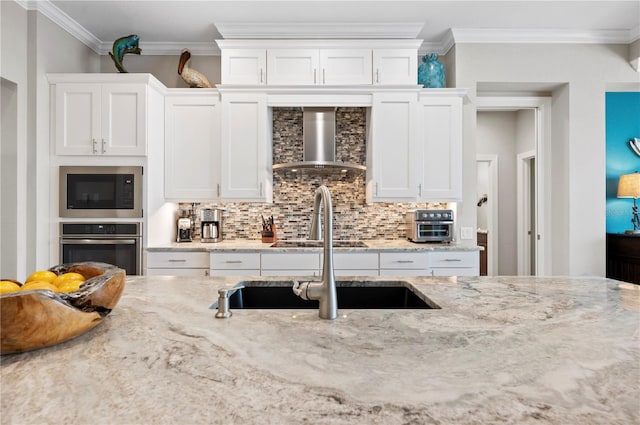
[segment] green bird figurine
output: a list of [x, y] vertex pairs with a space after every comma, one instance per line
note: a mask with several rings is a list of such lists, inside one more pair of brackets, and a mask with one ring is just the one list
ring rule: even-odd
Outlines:
[[140, 54], [142, 50], [138, 47], [139, 41], [138, 35], [131, 35], [119, 38], [114, 42], [113, 47], [113, 52], [109, 52], [109, 54], [120, 73], [129, 73], [124, 67], [122, 62], [125, 54], [130, 53], [136, 54]]

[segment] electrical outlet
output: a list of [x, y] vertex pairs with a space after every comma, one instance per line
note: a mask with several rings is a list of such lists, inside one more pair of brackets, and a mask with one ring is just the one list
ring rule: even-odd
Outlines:
[[473, 239], [473, 227], [461, 227], [460, 230], [460, 239], [463, 240], [468, 240]]

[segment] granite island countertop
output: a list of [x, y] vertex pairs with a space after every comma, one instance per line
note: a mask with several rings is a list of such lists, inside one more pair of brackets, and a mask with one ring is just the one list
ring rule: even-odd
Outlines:
[[242, 277], [128, 277], [124, 293], [116, 309], [97, 327], [72, 341], [31, 352], [0, 357], [1, 423], [107, 424], [302, 424], [640, 424], [640, 291], [637, 286], [601, 278], [536, 278], [532, 277], [438, 278], [407, 278], [411, 285], [442, 308], [430, 310], [340, 310], [337, 321], [320, 320], [316, 310], [235, 310], [231, 319], [215, 319], [210, 304], [216, 300], [218, 288], [234, 286]]

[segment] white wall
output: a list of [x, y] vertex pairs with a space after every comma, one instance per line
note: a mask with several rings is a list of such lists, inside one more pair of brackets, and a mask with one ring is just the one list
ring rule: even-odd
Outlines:
[[605, 275], [605, 121], [604, 96], [608, 83], [637, 83], [638, 75], [628, 63], [628, 45], [502, 44], [458, 44], [455, 51], [456, 85], [469, 89], [469, 100], [464, 109], [464, 153], [463, 200], [458, 209], [459, 225], [475, 227], [476, 217], [475, 207], [476, 185], [476, 112], [475, 101], [477, 84], [487, 82], [529, 83], [547, 83], [558, 88], [552, 93], [552, 146], [550, 195], [553, 201], [552, 230], [542, 237], [552, 239], [552, 262], [547, 272], [559, 275]]
[[[8, 124], [14, 128], [10, 132], [2, 133], [2, 162], [13, 161], [11, 172], [16, 173], [8, 182], [2, 181], [2, 207], [0, 219], [2, 220], [2, 267], [0, 275], [6, 278], [22, 278], [27, 265], [28, 257], [27, 241], [25, 237], [28, 223], [24, 214], [27, 208], [26, 178], [27, 174], [27, 104], [28, 96], [27, 55], [28, 51], [27, 40], [27, 12], [15, 3], [1, 1], [0, 6], [1, 47], [0, 68], [1, 77], [5, 80], [2, 89], [3, 106], [8, 106], [13, 109], [11, 117], [3, 117], [3, 125]], [[4, 119], [11, 120], [11, 123], [5, 123]], [[8, 97], [15, 97], [10, 102]]]
[[[15, 278], [22, 280], [33, 270], [51, 267], [50, 250], [51, 239], [50, 230], [50, 208], [51, 198], [50, 189], [51, 171], [49, 155], [50, 151], [49, 122], [49, 87], [46, 74], [52, 72], [98, 72], [98, 55], [41, 14], [32, 11], [28, 12], [15, 2], [3, 0], [0, 4], [2, 49], [1, 66], [2, 77], [16, 84], [18, 96], [17, 107], [17, 183], [15, 187], [17, 200], [15, 207], [17, 212], [15, 227], [18, 237], [14, 248], [16, 269]], [[3, 255], [11, 255], [3, 251]]]
[[[175, 56], [145, 55], [143, 50], [142, 55], [126, 54], [122, 63], [129, 73], [148, 73], [152, 74], [168, 88], [187, 88], [188, 86], [177, 72], [180, 54], [179, 50]], [[192, 56], [189, 65], [192, 68], [204, 74], [213, 85], [220, 84], [221, 80], [221, 67], [220, 56]], [[107, 55], [100, 56], [100, 72], [107, 73], [118, 73], [111, 57]]]

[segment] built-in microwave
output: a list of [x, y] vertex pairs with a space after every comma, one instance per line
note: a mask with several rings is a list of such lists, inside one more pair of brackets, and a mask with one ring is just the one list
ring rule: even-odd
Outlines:
[[143, 171], [141, 166], [60, 166], [59, 171], [60, 190], [59, 207], [60, 217], [81, 218], [142, 218], [142, 179]]

